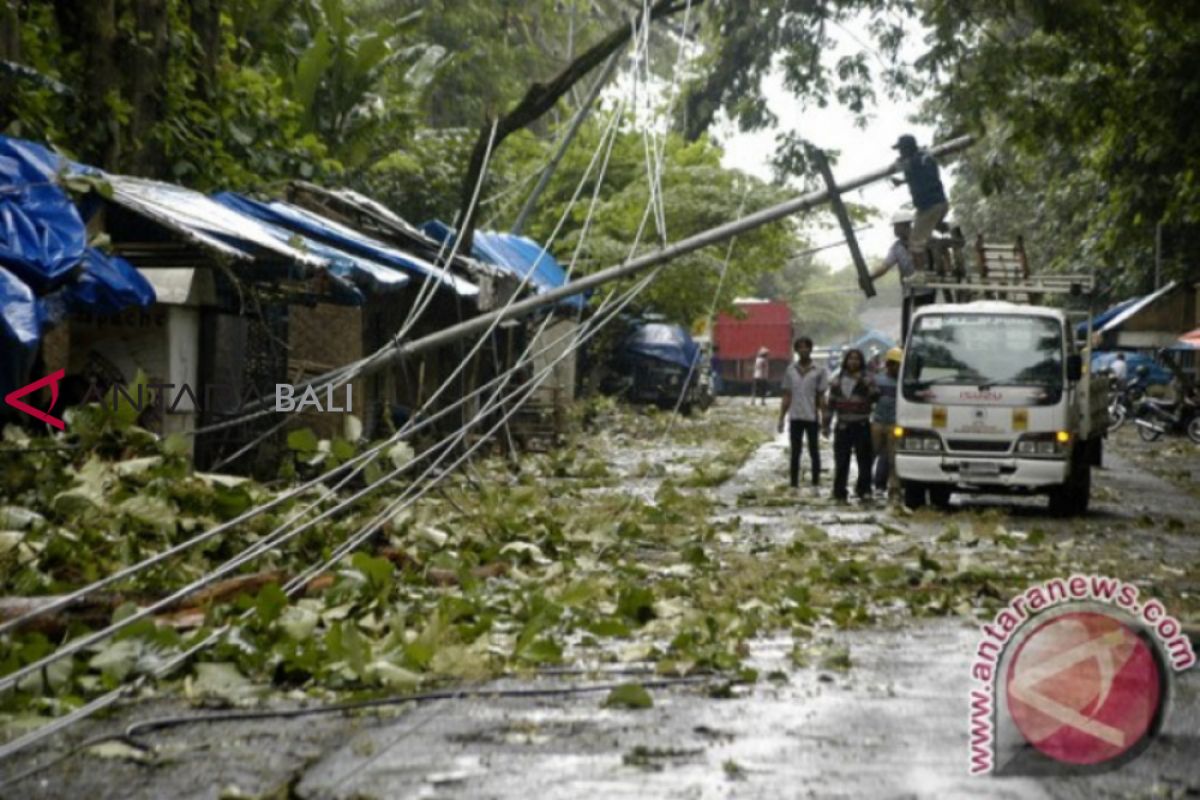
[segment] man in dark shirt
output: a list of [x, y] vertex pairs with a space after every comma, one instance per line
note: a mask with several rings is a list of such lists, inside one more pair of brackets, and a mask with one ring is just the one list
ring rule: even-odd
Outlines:
[[934, 229], [947, 215], [949, 207], [937, 162], [926, 150], [918, 148], [915, 137], [905, 133], [892, 148], [899, 151], [900, 161], [904, 174], [904, 181], [908, 184], [915, 212], [912, 228], [909, 238], [909, 247], [914, 267], [919, 270], [927, 269], [926, 245]]

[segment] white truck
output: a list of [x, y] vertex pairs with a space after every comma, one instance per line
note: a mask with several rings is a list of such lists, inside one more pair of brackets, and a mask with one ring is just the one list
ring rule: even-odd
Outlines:
[[902, 362], [895, 431], [896, 469], [908, 507], [947, 506], [952, 492], [1048, 494], [1051, 513], [1064, 516], [1086, 514], [1089, 500], [1091, 466], [1099, 466], [1107, 420], [1107, 382], [1101, 377], [1085, 375], [1070, 313], [1062, 308], [1011, 301], [1017, 297], [1038, 299], [1043, 294], [1091, 295], [1092, 276], [1059, 275], [1025, 279], [1020, 284], [990, 281], [942, 283], [917, 277], [917, 283], [963, 299], [982, 294], [998, 299], [938, 303], [918, 308], [913, 315]]

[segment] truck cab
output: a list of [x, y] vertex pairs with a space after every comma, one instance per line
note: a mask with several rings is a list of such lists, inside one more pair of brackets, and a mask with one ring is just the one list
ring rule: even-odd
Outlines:
[[1100, 463], [1107, 389], [1099, 379], [1083, 375], [1082, 360], [1072, 336], [1073, 326], [1064, 309], [997, 300], [926, 305], [914, 313], [901, 367], [895, 431], [896, 466], [907, 506], [948, 505], [951, 492], [1048, 494], [1051, 512], [1061, 516], [1087, 513], [1091, 467]]

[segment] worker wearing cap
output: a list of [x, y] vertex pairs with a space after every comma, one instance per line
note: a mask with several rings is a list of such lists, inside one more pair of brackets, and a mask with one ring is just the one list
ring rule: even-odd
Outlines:
[[909, 247], [913, 225], [913, 210], [909, 207], [903, 207], [893, 215], [892, 222], [895, 239], [881, 265], [870, 276], [873, 282], [880, 279], [893, 267], [898, 268], [903, 294], [903, 304], [901, 320], [901, 340], [906, 341], [909, 323], [913, 309], [935, 301], [935, 292], [931, 290], [912, 290], [909, 285], [909, 280], [914, 274], [913, 262]]
[[885, 371], [876, 376], [875, 383], [880, 394], [872, 412], [871, 423], [872, 451], [876, 456], [873, 471], [873, 483], [877, 491], [886, 491], [890, 500], [898, 497], [899, 482], [894, 469], [895, 445], [891, 432], [896, 422], [896, 413], [899, 371], [903, 353], [899, 347], [892, 347], [885, 355]]
[[927, 269], [926, 246], [933, 231], [948, 213], [949, 206], [937, 162], [926, 150], [918, 148], [915, 137], [907, 134], [900, 136], [893, 148], [899, 151], [900, 158], [898, 165], [903, 169], [904, 177], [903, 182], [908, 184], [915, 212], [909, 242], [913, 265], [918, 269]]

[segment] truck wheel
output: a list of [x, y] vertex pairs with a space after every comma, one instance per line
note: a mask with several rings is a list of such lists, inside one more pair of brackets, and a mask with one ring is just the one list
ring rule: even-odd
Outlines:
[[951, 488], [946, 486], [929, 486], [928, 491], [931, 504], [940, 510], [950, 510]]
[[1090, 498], [1091, 476], [1091, 463], [1082, 463], [1077, 465], [1078, 476], [1072, 490], [1074, 502], [1073, 514], [1077, 516], [1085, 516], [1088, 512]]
[[1200, 444], [1200, 416], [1194, 416], [1188, 424], [1187, 431], [1188, 437], [1195, 443]]
[[1071, 503], [1070, 493], [1067, 484], [1063, 484], [1052, 488], [1049, 493], [1048, 511], [1051, 515], [1057, 517], [1066, 517], [1071, 515], [1070, 507]]
[[904, 505], [912, 509], [918, 509], [924, 507], [926, 504], [927, 491], [924, 485], [916, 482], [904, 481], [902, 485]]
[[1049, 495], [1049, 510], [1051, 515], [1061, 517], [1083, 516], [1087, 514], [1090, 499], [1091, 465], [1077, 460], [1066, 483], [1051, 489]]

